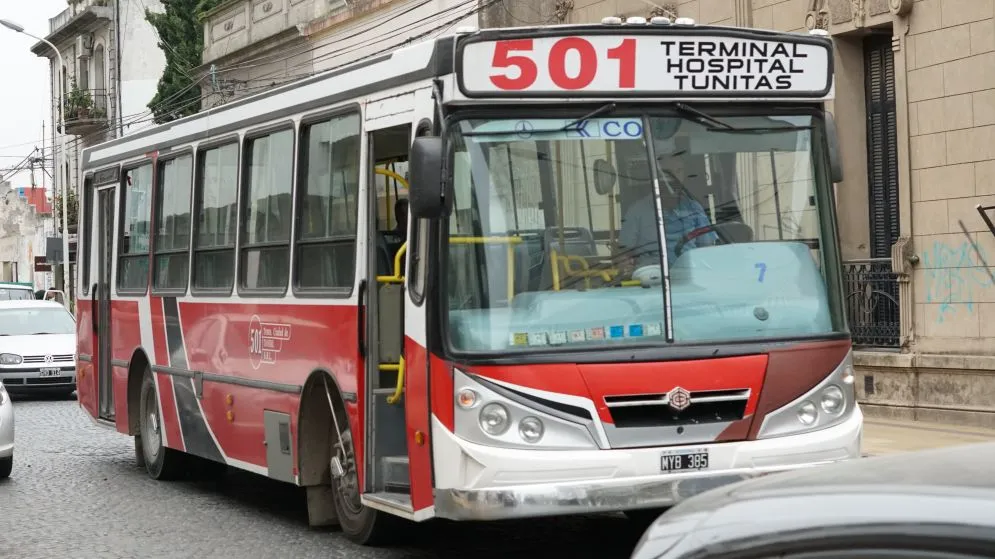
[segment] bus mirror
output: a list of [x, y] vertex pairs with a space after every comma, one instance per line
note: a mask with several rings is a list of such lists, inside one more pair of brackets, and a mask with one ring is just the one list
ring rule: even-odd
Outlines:
[[835, 121], [832, 113], [827, 111], [825, 121], [828, 144], [831, 179], [834, 183], [839, 183], [843, 181], [843, 172], [838, 135]]
[[606, 159], [595, 159], [593, 166], [594, 184], [596, 192], [601, 195], [607, 195], [611, 193], [615, 185], [617, 178], [616, 172], [613, 166]]
[[409, 192], [409, 203], [412, 216], [418, 219], [433, 219], [446, 216], [451, 205], [451, 197], [445, 195], [442, 165], [443, 161], [443, 139], [436, 136], [422, 136], [414, 139], [411, 149], [409, 166], [411, 181], [411, 186]]

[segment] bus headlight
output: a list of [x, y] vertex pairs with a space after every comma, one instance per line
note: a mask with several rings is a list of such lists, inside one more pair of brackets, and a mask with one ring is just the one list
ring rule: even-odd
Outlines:
[[16, 354], [6, 353], [0, 353], [0, 365], [17, 365], [21, 364], [23, 360], [21, 356]]
[[490, 435], [497, 436], [503, 434], [509, 428], [509, 412], [503, 405], [496, 403], [490, 403], [482, 408], [479, 415], [479, 420], [481, 428]]
[[784, 406], [767, 414], [763, 419], [757, 438], [761, 439], [800, 434], [835, 426], [847, 420], [857, 407], [854, 384], [855, 374], [852, 362], [852, 353], [848, 353], [841, 363], [821, 382], [806, 393]]
[[523, 418], [519, 424], [519, 433], [523, 440], [529, 443], [537, 443], [543, 437], [544, 431], [544, 426], [541, 420], [535, 417], [530, 417]]
[[800, 422], [805, 425], [812, 425], [818, 418], [818, 413], [815, 405], [810, 402], [806, 402], [798, 409], [798, 417]]
[[[600, 434], [592, 418], [597, 415], [592, 402], [586, 418], [579, 414], [580, 407], [572, 407], [573, 413], [545, 405], [542, 397], [527, 398], [515, 387], [453, 368], [453, 434], [462, 440], [476, 444], [511, 449], [574, 450], [590, 450], [602, 448]], [[563, 404], [570, 410], [569, 404]]]
[[823, 411], [834, 416], [844, 409], [846, 402], [844, 393], [837, 385], [832, 385], [822, 390], [821, 405]]

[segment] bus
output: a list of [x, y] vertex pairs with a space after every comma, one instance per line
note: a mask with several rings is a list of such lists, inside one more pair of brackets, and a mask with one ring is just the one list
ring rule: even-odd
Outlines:
[[836, 127], [824, 104], [833, 97], [833, 45], [825, 33], [788, 33], [703, 25], [683, 19], [608, 18], [596, 24], [461, 30], [411, 44], [83, 150], [78, 307], [78, 403], [97, 423], [134, 438], [136, 459], [155, 480], [228, 466], [305, 488], [309, 526], [338, 526], [350, 539], [369, 546], [390, 540], [402, 527], [430, 519], [489, 520], [616, 512], [642, 519], [699, 492], [741, 479], [859, 457], [863, 420], [855, 396], [852, 352], [845, 307], [833, 185], [842, 179]]

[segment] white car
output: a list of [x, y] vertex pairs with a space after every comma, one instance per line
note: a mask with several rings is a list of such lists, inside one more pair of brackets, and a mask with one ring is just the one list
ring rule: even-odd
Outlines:
[[31, 300], [36, 299], [35, 291], [30, 287], [23, 284], [8, 282], [0, 282], [0, 301], [11, 300]]
[[5, 385], [7, 392], [21, 394], [44, 392], [71, 395], [76, 389], [76, 326], [74, 317], [65, 306], [55, 301], [34, 300], [0, 301], [0, 381]]
[[9, 477], [12, 471], [14, 444], [14, 417], [13, 406], [8, 395], [5, 390], [2, 381], [0, 381], [0, 480]]

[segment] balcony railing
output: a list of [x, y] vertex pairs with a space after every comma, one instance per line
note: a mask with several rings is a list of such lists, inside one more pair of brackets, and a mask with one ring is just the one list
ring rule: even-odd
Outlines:
[[900, 315], [898, 274], [892, 272], [891, 258], [875, 258], [873, 259], [853, 260], [844, 262], [843, 272], [846, 309], [854, 347], [898, 348], [900, 344]]
[[64, 103], [66, 134], [84, 134], [106, 125], [108, 114], [108, 91], [101, 89], [80, 89], [72, 86]]

